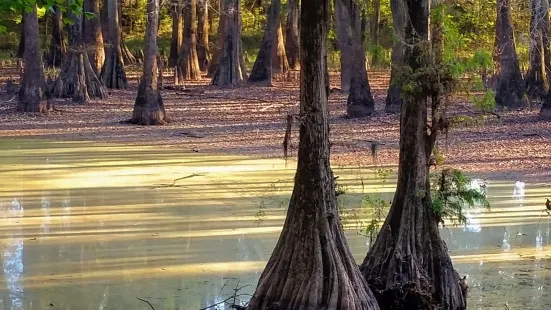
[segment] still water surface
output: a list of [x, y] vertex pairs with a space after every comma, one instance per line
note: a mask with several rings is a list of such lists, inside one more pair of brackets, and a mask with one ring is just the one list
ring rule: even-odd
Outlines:
[[[0, 280], [0, 309], [150, 309], [149, 305], [138, 299], [148, 300], [156, 309], [198, 309], [221, 302], [238, 290], [237, 302], [247, 301], [277, 240], [283, 222], [294, 173], [294, 165], [281, 160], [187, 153], [172, 149], [97, 144], [0, 139], [0, 258], [2, 265]], [[468, 212], [469, 224], [464, 227], [449, 227], [442, 230], [459, 274], [467, 275], [470, 288], [469, 309], [551, 309], [551, 254], [550, 237], [551, 219], [542, 210], [548, 189], [542, 186], [489, 180], [487, 189], [493, 210], [472, 209]], [[333, 167], [340, 183], [348, 192], [340, 201], [351, 211], [360, 207], [363, 194], [390, 200], [395, 180], [389, 178], [386, 183], [371, 170], [347, 167]], [[367, 250], [367, 239], [358, 234], [354, 221], [350, 221], [346, 231], [354, 254], [360, 263]], [[222, 302], [217, 309], [230, 309]]]

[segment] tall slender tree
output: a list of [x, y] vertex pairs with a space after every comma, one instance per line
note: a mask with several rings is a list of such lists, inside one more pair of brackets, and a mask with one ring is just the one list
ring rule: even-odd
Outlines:
[[248, 82], [269, 86], [272, 86], [272, 66], [274, 57], [277, 47], [275, 46], [276, 42], [277, 31], [280, 24], [281, 0], [272, 0], [270, 5], [267, 10], [267, 15], [263, 38], [262, 37], [261, 45], [251, 72]]
[[108, 31], [109, 44], [106, 50], [106, 57], [104, 65], [101, 72], [101, 79], [106, 87], [114, 89], [125, 89], [127, 86], [127, 79], [122, 56], [121, 41], [121, 33], [119, 27], [119, 22], [118, 5], [117, 0], [106, 0], [107, 11]]
[[88, 57], [96, 74], [100, 75], [105, 59], [105, 50], [101, 23], [100, 0], [84, 0], [84, 11], [94, 13], [94, 16], [90, 18], [85, 18], [83, 21], [84, 40], [88, 53]]
[[350, 19], [350, 15], [346, 6], [345, 5], [345, 0], [335, 0], [335, 18], [337, 31], [338, 45], [340, 53], [340, 66], [341, 90], [344, 92], [349, 92], [350, 88], [351, 77], [354, 70], [354, 54], [352, 30]]
[[350, 17], [350, 26], [352, 30], [353, 52], [354, 57], [353, 66], [351, 77], [349, 93], [347, 101], [347, 116], [351, 118], [364, 117], [371, 115], [374, 110], [374, 100], [370, 88], [366, 66], [366, 58], [364, 48], [364, 43], [365, 37], [362, 30], [362, 17], [361, 19], [362, 10], [354, 0], [344, 0], [347, 11]]
[[299, 53], [299, 0], [289, 0], [287, 6], [287, 16], [285, 32], [285, 49], [290, 69], [293, 70], [297, 70], [300, 64]]
[[36, 4], [33, 4], [31, 11], [23, 13], [24, 30], [25, 36], [24, 42], [25, 46], [24, 51], [24, 58], [25, 64], [21, 86], [19, 93], [18, 104], [18, 110], [24, 112], [46, 112], [47, 106], [42, 101], [44, 98], [45, 84], [43, 67], [40, 49], [39, 26], [38, 21]]
[[176, 66], [178, 58], [180, 54], [183, 41], [183, 20], [182, 9], [183, 5], [181, 0], [173, 0], [171, 4], [172, 18], [172, 30], [170, 50], [169, 59], [169, 66], [173, 67]]
[[46, 61], [46, 64], [50, 67], [59, 67], [61, 64], [61, 60], [63, 56], [66, 52], [66, 46], [64, 38], [63, 33], [62, 12], [58, 6], [54, 6], [54, 11], [51, 15], [52, 25], [52, 32], [48, 54]]
[[[219, 14], [219, 21], [216, 35], [217, 37], [216, 43], [213, 48], [212, 58], [208, 65], [207, 70], [207, 76], [213, 76], [216, 72], [218, 68], [218, 64], [220, 59], [220, 56], [224, 43], [226, 29], [225, 28], [227, 23], [225, 14]], [[219, 12], [223, 12], [223, 0], [218, 1], [219, 5]], [[213, 10], [208, 11], [212, 12]]]
[[[530, 66], [525, 79], [526, 87], [528, 96], [534, 100], [540, 100], [544, 98], [549, 87], [549, 83], [546, 69], [546, 65], [544, 49], [544, 38], [547, 34], [547, 30], [549, 27], [548, 12], [549, 8], [549, 4], [548, 0], [531, 0], [531, 7], [530, 34], [529, 53], [530, 51]], [[549, 44], [548, 39], [546, 43]]]
[[218, 59], [215, 72], [212, 79], [212, 84], [218, 86], [233, 85], [237, 85], [243, 82], [247, 77], [245, 65], [243, 57], [243, 51], [241, 39], [241, 5], [239, 0], [223, 0], [223, 9], [221, 15], [224, 15], [223, 21], [224, 25], [222, 26], [223, 34], [222, 47]]
[[330, 165], [328, 110], [329, 81], [326, 58], [329, 9], [328, 0], [301, 0], [301, 35], [300, 48], [301, 61], [300, 96], [300, 140], [298, 148], [298, 160], [294, 186], [290, 201], [285, 223], [277, 244], [261, 276], [255, 292], [247, 308], [249, 310], [282, 309], [369, 310], [379, 309], [373, 296], [355, 263], [345, 238], [337, 211], [334, 180]]
[[402, 72], [404, 48], [403, 41], [404, 43], [405, 13], [405, 3], [401, 0], [391, 0], [390, 5], [392, 13], [393, 27], [396, 38], [393, 45], [391, 59], [391, 66], [392, 64], [391, 73], [390, 84], [387, 92], [387, 96], [385, 102], [385, 111], [388, 113], [399, 113], [402, 102], [402, 86], [399, 82], [398, 76]]
[[[374, 244], [362, 264], [362, 272], [373, 288], [382, 293], [377, 293], [380, 309], [429, 309], [462, 310], [466, 309], [466, 293], [452, 264], [446, 245], [440, 236], [439, 227], [441, 216], [432, 205], [429, 176], [429, 161], [437, 136], [444, 128], [445, 119], [438, 114], [440, 100], [433, 100], [429, 108], [428, 96], [435, 98], [440, 95], [439, 87], [448, 88], [444, 82], [449, 79], [440, 68], [439, 56], [441, 52], [431, 53], [431, 42], [437, 49], [442, 39], [442, 34], [432, 33], [432, 43], [429, 39], [429, 22], [430, 0], [409, 0], [404, 2], [406, 10], [405, 45], [404, 62], [409, 68], [405, 77], [409, 85], [416, 85], [404, 89], [403, 101], [400, 118], [400, 137], [398, 179], [397, 188], [387, 217]], [[392, 298], [393, 293], [402, 289], [411, 293], [410, 298]], [[434, 81], [442, 81], [442, 85], [434, 85]], [[416, 288], [413, 290], [407, 290], [412, 285]], [[438, 304], [435, 308], [433, 302]]]
[[197, 51], [199, 63], [200, 71], [206, 71], [211, 58], [209, 43], [209, 32], [210, 26], [208, 17], [209, 13], [209, 0], [198, 0], [198, 19], [197, 42]]
[[89, 60], [87, 52], [84, 44], [82, 24], [82, 14], [69, 13], [69, 17], [72, 21], [68, 30], [69, 48], [68, 52], [64, 55], [61, 72], [56, 82], [55, 95], [61, 98], [66, 97], [73, 98], [73, 102], [83, 103], [87, 103], [91, 97], [103, 98], [107, 98], [107, 91], [105, 87], [98, 78]]
[[526, 107], [530, 104], [526, 93], [525, 84], [521, 75], [518, 57], [516, 49], [513, 25], [511, 21], [510, 0], [497, 0], [497, 12], [496, 37], [498, 42], [500, 70], [497, 83], [495, 100], [498, 107], [501, 108], [506, 107], [512, 109]]
[[24, 22], [25, 24], [25, 16], [24, 18], [25, 12], [26, 11], [22, 10], [22, 18], [19, 29], [20, 36], [19, 37], [19, 42], [17, 51], [16, 55], [18, 58], [22, 58], [24, 57], [25, 45], [25, 27]]
[[272, 72], [278, 74], [285, 75], [290, 70], [290, 66], [287, 57], [284, 42], [282, 27], [280, 22], [278, 25], [275, 40], [273, 47], [274, 51], [272, 53]]
[[133, 115], [129, 123], [144, 125], [161, 125], [165, 123], [167, 119], [161, 94], [158, 88], [158, 78], [157, 55], [158, 51], [157, 42], [158, 31], [159, 7], [159, 0], [148, 0], [146, 10], [147, 21], [146, 22], [146, 33], [145, 35], [146, 49], [144, 57], [143, 74], [139, 85], [138, 92], [134, 106]]
[[195, 80], [200, 79], [200, 70], [197, 52], [197, 31], [196, 14], [197, 0], [185, 0], [184, 15], [184, 29], [185, 27], [183, 43], [179, 57], [177, 71], [176, 75], [177, 79], [176, 84], [184, 80]]

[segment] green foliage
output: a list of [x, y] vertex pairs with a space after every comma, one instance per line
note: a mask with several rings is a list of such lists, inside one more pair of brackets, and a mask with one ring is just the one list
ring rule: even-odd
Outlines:
[[449, 219], [454, 224], [466, 224], [466, 218], [463, 212], [464, 208], [470, 208], [479, 205], [489, 209], [490, 205], [486, 198], [486, 193], [470, 188], [471, 180], [460, 171], [455, 169], [444, 169], [435, 177], [433, 176], [431, 182], [432, 194], [432, 202], [430, 206], [431, 211], [437, 214], [440, 221], [444, 224], [444, 219]]
[[480, 111], [484, 113], [486, 113], [494, 111], [495, 109], [496, 104], [495, 99], [495, 93], [492, 89], [488, 89], [482, 96], [476, 97], [472, 97], [473, 106]]

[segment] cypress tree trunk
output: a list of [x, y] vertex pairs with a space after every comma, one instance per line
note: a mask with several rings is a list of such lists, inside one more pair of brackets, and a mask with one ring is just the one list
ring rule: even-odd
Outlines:
[[[371, 20], [371, 45], [380, 45], [380, 35], [381, 13], [381, 5], [380, 0], [373, 0], [372, 4], [373, 6], [373, 14]], [[380, 66], [382, 63], [382, 59], [380, 59], [381, 54], [380, 56], [377, 52], [372, 55], [372, 60], [371, 64], [374, 66]]]
[[[439, 234], [438, 225], [441, 219], [431, 208], [432, 201], [430, 193], [429, 170], [429, 159], [435, 144], [437, 133], [443, 129], [437, 126], [443, 119], [438, 117], [439, 100], [432, 100], [431, 126], [428, 122], [428, 113], [429, 109], [427, 97], [439, 97], [439, 91], [433, 93], [434, 85], [429, 85], [426, 80], [433, 79], [426, 73], [431, 61], [427, 51], [429, 27], [429, 0], [412, 0], [407, 2], [407, 20], [411, 21], [405, 27], [405, 62], [417, 77], [413, 82], [417, 86], [405, 93], [400, 119], [400, 147], [397, 189], [388, 215], [373, 246], [362, 264], [362, 272], [374, 290], [381, 309], [429, 309], [462, 310], [466, 309], [466, 297], [458, 275], [454, 269], [446, 246]], [[443, 36], [433, 35], [434, 47]], [[438, 55], [435, 54], [438, 68]]]
[[549, 7], [548, 0], [532, 0], [531, 7], [530, 34], [530, 66], [525, 80], [526, 84], [527, 95], [533, 100], [539, 100], [543, 99], [549, 87], [544, 58], [544, 39], [543, 37], [549, 24], [549, 20], [545, 20]]
[[327, 69], [326, 56], [329, 9], [328, 0], [302, 0], [301, 9], [301, 32], [300, 133], [300, 140], [298, 150], [298, 160], [294, 186], [290, 201], [285, 223], [277, 244], [261, 276], [255, 292], [246, 310], [285, 309], [362, 310], [375, 310], [379, 309], [354, 260], [346, 241], [337, 210], [334, 181], [330, 165], [328, 102], [329, 81]]
[[98, 75], [100, 74], [105, 60], [105, 50], [103, 40], [103, 36], [100, 15], [100, 0], [84, 0], [84, 10], [87, 12], [91, 12], [96, 15], [91, 19], [83, 18], [84, 37], [84, 41], [87, 47], [88, 52], [87, 54], [94, 72]]
[[237, 85], [243, 82], [247, 78], [243, 60], [243, 52], [241, 40], [240, 4], [240, 1], [236, 0], [224, 0], [223, 5], [224, 24], [223, 28], [224, 32], [223, 46], [220, 52], [219, 60], [217, 66], [216, 71], [213, 76], [212, 85], [222, 86], [231, 85]]
[[32, 11], [28, 13], [23, 13], [25, 38], [24, 57], [25, 64], [18, 101], [18, 111], [27, 112], [47, 112], [47, 106], [42, 100], [44, 96], [45, 84], [43, 68], [40, 49], [39, 28], [36, 5], [34, 5]]
[[209, 12], [208, 8], [209, 4], [208, 0], [198, 0], [198, 19], [197, 42], [197, 51], [199, 63], [200, 70], [203, 71], [207, 70], [211, 57], [210, 53], [209, 44], [209, 23], [208, 16]]
[[107, 97], [107, 91], [105, 87], [98, 78], [89, 60], [83, 40], [82, 21], [82, 15], [71, 14], [70, 16], [72, 23], [69, 27], [69, 51], [64, 55], [61, 71], [57, 81], [54, 95], [59, 98], [73, 98], [73, 101], [79, 103], [88, 103], [91, 97], [96, 97], [102, 99]]
[[169, 61], [169, 66], [174, 67], [177, 63], [178, 58], [180, 54], [183, 40], [183, 28], [182, 5], [181, 1], [176, 0], [172, 2], [172, 32], [170, 50]]
[[[215, 47], [213, 51], [213, 55], [207, 69], [207, 76], [213, 76], [217, 70], [220, 58], [220, 56], [224, 43], [225, 34], [226, 30], [225, 28], [227, 23], [225, 14], [219, 14], [219, 23], [217, 31], [217, 41]], [[222, 12], [223, 10], [223, 0], [219, 0], [219, 11]]]
[[347, 100], [347, 116], [350, 118], [366, 117], [372, 114], [374, 110], [374, 101], [370, 89], [366, 67], [366, 59], [365, 52], [363, 47], [364, 43], [363, 39], [361, 23], [361, 10], [353, 0], [345, 0], [345, 4], [349, 13], [352, 32], [354, 58], [353, 69], [350, 84], [349, 96]]
[[272, 53], [272, 73], [284, 75], [288, 73], [289, 69], [289, 65], [287, 57], [285, 48], [282, 28], [279, 22], [277, 29], [275, 40], [273, 47], [274, 51]]
[[342, 92], [349, 92], [351, 79], [354, 69], [354, 48], [351, 24], [350, 19], [350, 15], [346, 7], [344, 2], [350, 0], [335, 0], [335, 18], [337, 31], [338, 45], [340, 53], [341, 88]]
[[63, 37], [63, 32], [62, 13], [58, 6], [54, 6], [54, 14], [51, 14], [52, 18], [52, 34], [49, 49], [47, 60], [46, 62], [48, 67], [59, 67], [61, 64], [61, 60], [63, 56], [66, 52], [66, 48], [65, 43]]
[[299, 69], [299, 65], [300, 61], [299, 56], [299, 26], [298, 22], [299, 18], [299, 0], [288, 0], [287, 11], [286, 31], [285, 42], [285, 49], [290, 69], [295, 70]]
[[273, 55], [277, 47], [275, 46], [278, 27], [280, 23], [281, 4], [280, 0], [272, 0], [272, 1], [267, 11], [266, 23], [264, 33], [258, 53], [249, 78], [248, 82], [268, 86], [272, 86], [272, 66], [274, 57]]
[[521, 74], [515, 44], [513, 25], [511, 21], [510, 6], [510, 0], [497, 0], [497, 20], [496, 35], [498, 39], [500, 71], [498, 78], [495, 97], [496, 105], [500, 108], [506, 107], [511, 109], [527, 107], [529, 103], [526, 93], [525, 85]]
[[201, 78], [197, 50], [197, 39], [196, 35], [197, 31], [196, 16], [196, 8], [197, 0], [186, 0], [186, 4], [184, 10], [184, 25], [185, 29], [184, 34], [184, 38], [180, 56], [179, 55], [176, 77], [176, 83], [180, 84], [185, 80], [197, 80]]
[[127, 86], [127, 80], [122, 56], [121, 41], [121, 33], [119, 29], [119, 24], [118, 5], [117, 0], [106, 0], [107, 12], [109, 44], [106, 50], [106, 59], [101, 74], [101, 79], [103, 83], [107, 88], [116, 89], [125, 89]]
[[547, 95], [543, 103], [539, 114], [541, 119], [550, 121], [551, 119], [551, 90]]
[[161, 125], [165, 123], [167, 119], [162, 99], [161, 94], [158, 88], [157, 47], [158, 24], [159, 14], [159, 0], [148, 0], [147, 5], [147, 18], [145, 39], [146, 45], [146, 49], [144, 59], [143, 75], [139, 85], [138, 92], [133, 111], [133, 116], [129, 123], [143, 125]]
[[20, 24], [20, 34], [18, 48], [16, 56], [19, 58], [23, 58], [24, 57], [25, 45], [25, 27], [24, 22], [25, 24], [25, 16], [24, 18], [25, 12], [26, 11], [22, 10], [22, 20]]
[[403, 42], [404, 38], [405, 16], [405, 3], [401, 0], [391, 0], [390, 3], [392, 13], [394, 33], [397, 38], [394, 42], [391, 59], [392, 63], [390, 83], [387, 93], [387, 96], [385, 102], [385, 111], [388, 113], [399, 113], [402, 102], [402, 87], [398, 80], [398, 75], [402, 72], [404, 47]]

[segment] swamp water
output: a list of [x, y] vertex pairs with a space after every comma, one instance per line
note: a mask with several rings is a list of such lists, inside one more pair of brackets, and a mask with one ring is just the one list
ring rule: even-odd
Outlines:
[[[229, 309], [223, 301], [238, 291], [235, 302], [249, 298], [277, 240], [283, 222], [294, 175], [293, 162], [286, 166], [283, 160], [186, 153], [173, 149], [99, 144], [0, 139], [0, 259], [2, 266], [0, 281], [0, 309], [152, 309], [143, 300], [147, 300], [157, 309], [193, 310], [220, 303], [217, 309]], [[551, 251], [550, 240], [551, 218], [542, 212], [548, 188], [528, 184], [523, 189], [511, 182], [489, 181], [487, 191], [493, 210], [471, 209], [467, 214], [469, 225], [441, 230], [460, 275], [466, 275], [470, 288], [469, 309], [551, 309]], [[333, 167], [339, 183], [348, 193], [340, 198], [341, 204], [351, 212], [361, 206], [364, 193], [390, 201], [395, 180], [380, 178], [370, 169]], [[358, 234], [356, 221], [349, 219], [347, 227], [348, 240], [357, 261], [361, 262], [367, 250], [367, 238]]]

